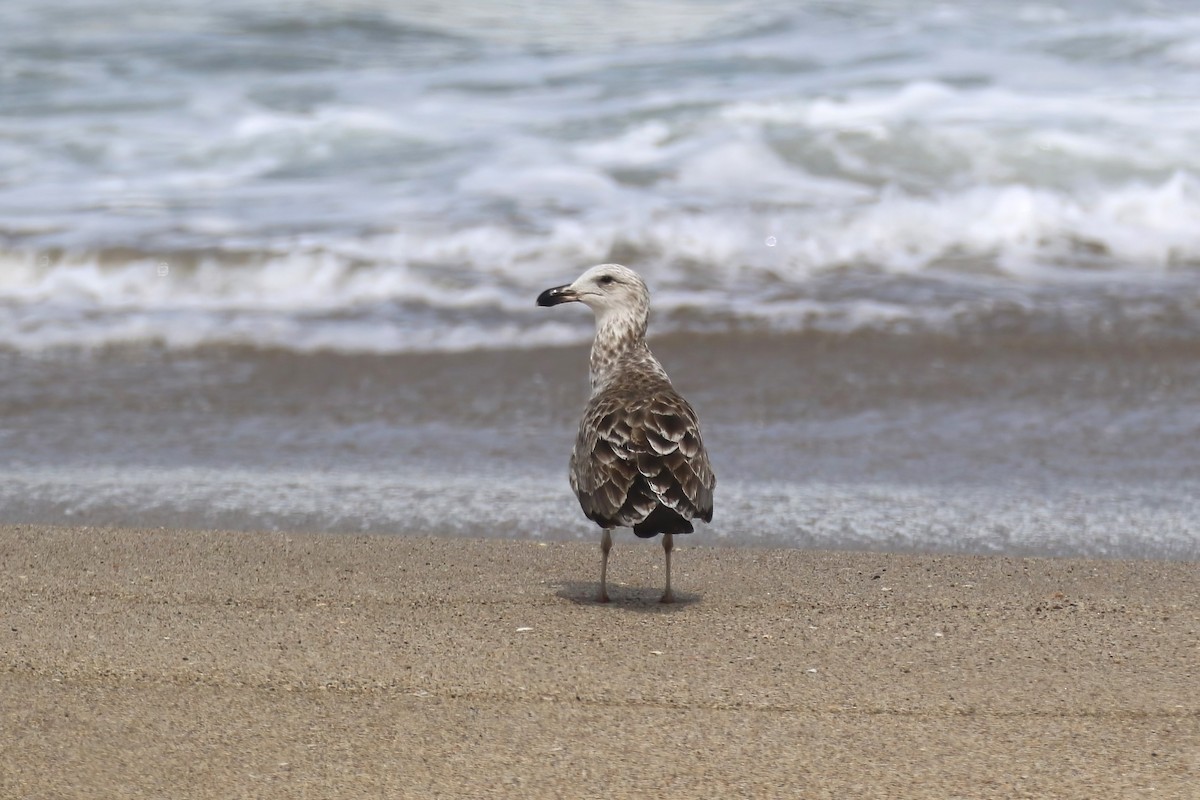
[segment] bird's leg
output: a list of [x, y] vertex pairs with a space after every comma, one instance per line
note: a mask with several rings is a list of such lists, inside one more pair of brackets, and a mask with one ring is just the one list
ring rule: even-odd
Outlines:
[[605, 528], [603, 531], [603, 535], [601, 543], [602, 557], [602, 562], [599, 593], [597, 598], [598, 602], [607, 603], [609, 599], [606, 588], [606, 582], [607, 564], [609, 553], [612, 547], [611, 529]]
[[671, 555], [673, 548], [673, 535], [666, 532], [663, 536], [663, 547], [665, 555], [666, 567], [666, 581], [665, 590], [660, 602], [663, 603], [674, 603], [674, 596], [671, 587]]

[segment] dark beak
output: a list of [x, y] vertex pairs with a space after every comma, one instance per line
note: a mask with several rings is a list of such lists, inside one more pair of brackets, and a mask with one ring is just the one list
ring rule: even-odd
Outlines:
[[564, 285], [544, 290], [537, 298], [537, 306], [548, 307], [564, 303], [576, 301], [579, 299], [577, 294], [571, 289], [569, 285]]

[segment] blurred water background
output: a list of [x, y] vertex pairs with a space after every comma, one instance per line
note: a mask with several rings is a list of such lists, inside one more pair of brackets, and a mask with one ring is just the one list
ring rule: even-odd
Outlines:
[[534, 309], [532, 297], [597, 262], [620, 261], [643, 271], [654, 291], [654, 329], [676, 382], [698, 402], [721, 478], [716, 521], [700, 542], [1200, 558], [1200, 401], [1195, 382], [1200, 344], [1200, 12], [1193, 3], [1114, 0], [1066, 3], [824, 2], [625, 0], [533, 6], [508, 2], [9, 0], [0, 6], [0, 520], [554, 537], [592, 535], [565, 486], [565, 458], [586, 389], [581, 351], [592, 333], [589, 314]]

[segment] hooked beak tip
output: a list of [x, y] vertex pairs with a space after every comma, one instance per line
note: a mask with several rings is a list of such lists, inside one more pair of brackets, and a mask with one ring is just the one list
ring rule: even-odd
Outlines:
[[578, 296], [575, 291], [571, 289], [569, 285], [564, 285], [544, 290], [537, 298], [537, 305], [543, 307], [548, 307], [578, 300]]

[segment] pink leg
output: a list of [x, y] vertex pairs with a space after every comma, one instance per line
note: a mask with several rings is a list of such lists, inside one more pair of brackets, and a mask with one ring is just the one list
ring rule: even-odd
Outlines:
[[607, 561], [612, 545], [611, 530], [606, 528], [604, 529], [601, 543], [602, 557], [602, 562], [600, 582], [600, 588], [597, 601], [601, 603], [608, 603], [609, 599], [606, 588]]
[[673, 534], [663, 534], [663, 547], [665, 555], [666, 567], [666, 584], [664, 593], [660, 601], [662, 603], [674, 603], [674, 596], [671, 587], [671, 556], [673, 548]]

